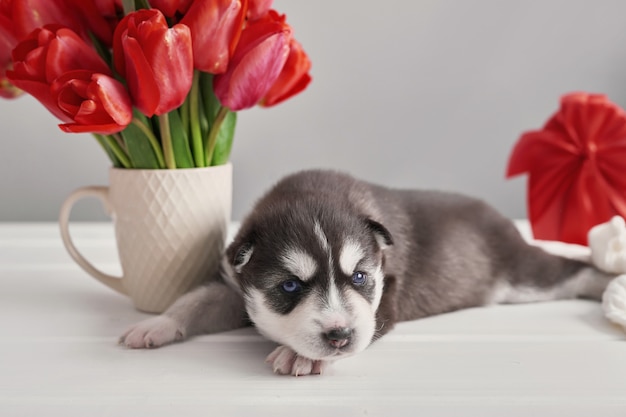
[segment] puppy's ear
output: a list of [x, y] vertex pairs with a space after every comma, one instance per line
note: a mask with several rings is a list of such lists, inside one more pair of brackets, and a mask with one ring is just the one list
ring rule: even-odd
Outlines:
[[227, 248], [222, 259], [220, 270], [223, 280], [239, 293], [242, 293], [242, 289], [240, 279], [241, 270], [249, 261], [254, 249], [254, 247], [251, 239], [252, 235], [251, 233], [238, 233], [234, 240]]
[[248, 263], [254, 250], [254, 233], [250, 231], [241, 233], [236, 236], [234, 241], [229, 246], [226, 251], [226, 257], [233, 271], [239, 274], [244, 266]]
[[376, 221], [371, 219], [367, 219], [367, 225], [370, 230], [374, 235], [378, 244], [381, 249], [384, 249], [389, 246], [393, 245], [393, 239], [389, 230], [380, 223]]
[[249, 261], [251, 257], [254, 250], [254, 245], [250, 242], [246, 242], [241, 245], [234, 251], [234, 255], [231, 259], [231, 264], [233, 268], [236, 273], [240, 273], [242, 269]]

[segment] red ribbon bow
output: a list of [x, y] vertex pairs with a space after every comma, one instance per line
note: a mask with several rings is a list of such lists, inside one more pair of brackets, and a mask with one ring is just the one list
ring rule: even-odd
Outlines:
[[616, 214], [626, 217], [626, 113], [602, 94], [572, 93], [561, 97], [561, 108], [548, 120], [543, 129], [524, 133], [515, 146], [508, 163], [507, 178], [528, 172], [528, 212], [534, 235], [538, 239], [555, 240], [586, 245], [588, 232], [593, 226], [607, 221]]

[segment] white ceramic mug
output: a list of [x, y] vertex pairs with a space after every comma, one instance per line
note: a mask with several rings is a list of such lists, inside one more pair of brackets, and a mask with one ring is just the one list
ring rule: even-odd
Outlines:
[[[59, 220], [63, 242], [71, 257], [88, 273], [111, 288], [130, 297], [138, 310], [154, 313], [161, 313], [177, 298], [217, 271], [224, 246], [231, 211], [232, 193], [232, 168], [231, 163], [215, 167], [171, 170], [137, 170], [111, 168], [108, 187], [97, 186], [80, 188], [72, 193], [65, 201], [62, 207]], [[81, 255], [73, 243], [69, 231], [69, 219], [71, 210], [75, 202], [86, 197], [94, 197], [101, 200], [114, 222], [117, 246], [123, 273], [121, 277], [115, 277], [100, 271]]]

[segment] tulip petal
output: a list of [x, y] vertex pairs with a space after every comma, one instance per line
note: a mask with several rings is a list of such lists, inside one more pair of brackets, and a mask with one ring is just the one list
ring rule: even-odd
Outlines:
[[150, 0], [150, 5], [152, 8], [159, 9], [165, 16], [170, 17], [174, 17], [178, 13], [185, 14], [194, 0]]
[[0, 64], [2, 68], [6, 68], [9, 64], [11, 60], [11, 52], [17, 44], [17, 39], [14, 32], [11, 21], [6, 16], [0, 15]]
[[132, 119], [132, 107], [129, 98], [123, 85], [107, 75], [95, 73], [84, 70], [76, 70], [64, 74], [55, 80], [51, 86], [51, 93], [58, 103], [58, 108], [63, 110], [71, 122], [59, 125], [62, 130], [68, 132], [87, 132], [107, 134], [123, 131]]
[[67, 124], [60, 124], [59, 127], [63, 132], [70, 133], [91, 133], [102, 134], [106, 135], [120, 132], [124, 128], [119, 125], [115, 123], [95, 125], [83, 125], [71, 123]]
[[82, 34], [87, 38], [86, 33], [76, 15], [74, 9], [68, 7], [64, 4], [64, 0], [13, 0], [13, 17], [17, 38], [24, 38], [35, 29], [40, 28], [48, 24], [58, 24], [70, 28], [76, 32]]
[[227, 69], [229, 60], [233, 53], [235, 48], [239, 41], [247, 9], [247, 0], [215, 0], [213, 1], [194, 1], [181, 23], [189, 27], [191, 31], [193, 50], [193, 59], [195, 68], [214, 74], [224, 73]]
[[78, 69], [94, 71], [110, 74], [110, 69], [91, 46], [87, 44], [71, 30], [57, 25], [46, 25], [45, 27], [37, 29], [17, 45], [12, 54], [14, 63], [14, 69], [7, 72], [7, 76], [14, 85], [32, 95], [38, 100], [52, 113], [63, 121], [67, 121], [67, 115], [59, 108], [50, 91], [50, 86], [53, 81], [63, 74]]
[[193, 77], [193, 56], [190, 29], [181, 23], [169, 29], [163, 13], [156, 9], [142, 9], [126, 16], [120, 23], [115, 31], [113, 45], [115, 68], [125, 78], [134, 104], [141, 112], [149, 117], [166, 113], [182, 105], [191, 88]]
[[269, 107], [276, 105], [304, 90], [311, 81], [311, 77], [308, 73], [311, 67], [311, 62], [299, 43], [292, 39], [288, 58], [279, 76], [275, 82], [262, 100], [261, 105]]
[[[290, 31], [283, 29], [281, 25], [267, 25], [265, 30], [243, 33], [240, 46], [236, 52], [231, 63], [231, 67], [227, 73], [217, 75], [214, 79], [215, 94], [223, 105], [227, 107], [232, 111], [238, 111], [256, 105], [267, 92], [275, 82], [286, 62], [289, 52]], [[252, 27], [263, 29], [260, 25]]]
[[123, 41], [124, 54], [126, 66], [129, 70], [126, 73], [126, 79], [131, 96], [133, 97], [135, 106], [144, 114], [149, 117], [155, 114], [160, 98], [159, 88], [154, 78], [154, 74], [150, 65], [146, 58], [140, 45], [136, 39], [127, 37]]
[[100, 40], [107, 46], [111, 45], [113, 36], [113, 32], [118, 20], [117, 17], [119, 10], [115, 0], [100, 1], [70, 0], [65, 0], [68, 8], [73, 8], [77, 10], [77, 14], [85, 26]]
[[54, 116], [63, 121], [70, 121], [71, 119], [60, 109], [58, 107], [56, 102], [52, 96], [49, 85], [41, 82], [23, 79], [17, 79], [12, 77], [13, 71], [7, 71], [8, 77], [12, 84], [31, 95], [47, 108]]
[[298, 79], [296, 83], [291, 85], [289, 89], [285, 91], [281, 94], [261, 102], [261, 105], [268, 107], [274, 106], [281, 103], [286, 100], [296, 95], [305, 90], [312, 81], [312, 77], [308, 74], [304, 74]]
[[151, 66], [155, 83], [159, 86], [160, 92], [159, 104], [155, 110], [155, 114], [160, 115], [179, 107], [185, 100], [193, 82], [193, 56], [191, 44], [191, 35], [188, 27], [179, 23], [172, 28], [154, 36], [145, 43], [144, 52]]
[[108, 66], [91, 46], [87, 44], [71, 30], [67, 29], [59, 29], [56, 33], [56, 38], [51, 40], [48, 45], [47, 58], [45, 62], [46, 68], [46, 78], [49, 83], [67, 71], [68, 68], [77, 69], [88, 69], [92, 71], [104, 74], [111, 75], [111, 71]]
[[126, 91], [121, 84], [112, 78], [102, 74], [96, 74], [92, 77], [94, 84], [98, 88], [91, 92], [96, 96], [106, 112], [113, 120], [116, 123], [120, 125], [128, 125], [132, 120], [132, 110], [129, 111], [132, 107]]
[[250, 0], [248, 8], [247, 17], [250, 20], [256, 20], [261, 18], [266, 15], [271, 8], [273, 0]]

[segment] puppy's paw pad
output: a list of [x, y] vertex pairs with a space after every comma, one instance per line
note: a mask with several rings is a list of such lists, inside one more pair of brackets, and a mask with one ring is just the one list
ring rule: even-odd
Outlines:
[[133, 349], [148, 348], [155, 348], [170, 343], [184, 339], [184, 333], [179, 327], [177, 322], [169, 317], [161, 315], [147, 319], [129, 328], [119, 339], [119, 343]]
[[285, 346], [279, 346], [267, 357], [266, 362], [270, 363], [274, 372], [278, 374], [285, 375], [301, 376], [310, 375], [317, 375], [322, 373], [325, 363], [325, 361], [313, 360], [300, 356], [291, 349]]
[[318, 360], [313, 360], [306, 358], [301, 357], [297, 357], [292, 368], [291, 375], [295, 376], [316, 375], [321, 375], [326, 367], [327, 363], [326, 361]]
[[279, 346], [266, 358], [266, 362], [270, 364], [274, 372], [278, 374], [286, 375], [291, 373], [291, 369], [294, 363], [296, 357], [296, 353], [288, 347], [284, 346]]

